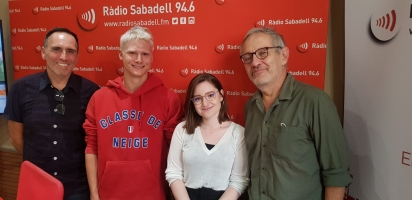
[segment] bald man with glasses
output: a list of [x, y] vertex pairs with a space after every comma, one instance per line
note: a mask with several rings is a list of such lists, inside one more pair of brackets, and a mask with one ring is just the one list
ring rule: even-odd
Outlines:
[[324, 92], [314, 87], [295, 80], [293, 76], [287, 72], [287, 65], [289, 57], [289, 50], [283, 38], [279, 33], [267, 28], [253, 28], [246, 34], [240, 49], [240, 58], [244, 64], [246, 72], [258, 89], [245, 105], [245, 138], [248, 155], [251, 181], [248, 190], [249, 200], [343, 200], [345, 187], [351, 183], [347, 158], [345, 140], [340, 121], [335, 106], [329, 96]]
[[85, 120], [85, 113], [88, 102], [94, 92], [99, 89], [98, 85], [72, 72], [78, 60], [78, 37], [67, 28], [53, 28], [46, 35], [41, 53], [42, 57], [46, 62], [46, 71], [30, 75], [17, 80], [11, 87], [7, 100], [4, 117], [8, 119], [9, 134], [13, 145], [19, 153], [23, 155], [23, 160], [28, 160], [62, 182], [64, 189], [64, 200], [86, 200], [90, 198], [86, 172], [84, 151], [86, 147], [85, 138], [85, 132], [82, 125]]

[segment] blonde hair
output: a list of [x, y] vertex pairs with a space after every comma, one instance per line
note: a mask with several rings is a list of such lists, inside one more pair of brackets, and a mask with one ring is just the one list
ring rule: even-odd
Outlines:
[[152, 34], [151, 33], [148, 28], [137, 26], [135, 27], [133, 27], [121, 36], [120, 41], [120, 48], [122, 51], [124, 47], [129, 41], [134, 40], [142, 39], [148, 42], [149, 42], [152, 47], [152, 51], [154, 49], [153, 38]]

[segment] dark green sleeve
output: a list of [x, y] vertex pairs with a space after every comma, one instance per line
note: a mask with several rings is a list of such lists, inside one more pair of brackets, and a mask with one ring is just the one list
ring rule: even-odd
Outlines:
[[325, 93], [320, 93], [313, 103], [311, 122], [311, 132], [315, 145], [318, 156], [324, 186], [346, 187], [353, 181], [350, 177], [347, 156], [347, 149], [345, 139], [340, 121], [337, 112], [336, 108], [330, 97]]

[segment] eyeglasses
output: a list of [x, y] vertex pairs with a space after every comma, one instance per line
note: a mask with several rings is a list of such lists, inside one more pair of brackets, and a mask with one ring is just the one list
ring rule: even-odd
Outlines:
[[246, 53], [240, 56], [240, 58], [244, 64], [250, 64], [253, 60], [253, 55], [256, 55], [257, 58], [261, 60], [265, 59], [268, 55], [268, 49], [274, 48], [278, 49], [282, 49], [284, 47], [279, 46], [276, 46], [272, 47], [264, 47], [259, 49], [252, 53]]
[[60, 101], [62, 102], [55, 107], [54, 112], [58, 113], [59, 114], [64, 115], [65, 111], [65, 107], [63, 103], [64, 95], [65, 94], [61, 91], [57, 90], [54, 91], [56, 92], [54, 96], [55, 100]]
[[215, 94], [219, 92], [217, 91], [213, 91], [215, 92], [209, 92], [204, 95], [206, 96], [196, 96], [191, 99], [194, 104], [197, 105], [201, 104], [203, 102], [203, 98], [205, 98], [207, 102], [208, 101], [213, 101], [216, 97], [217, 95]]

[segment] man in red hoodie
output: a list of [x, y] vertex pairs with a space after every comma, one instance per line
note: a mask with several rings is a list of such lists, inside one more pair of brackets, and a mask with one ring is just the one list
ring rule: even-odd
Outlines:
[[179, 97], [171, 90], [167, 89], [159, 78], [148, 72], [152, 65], [154, 48], [152, 36], [147, 28], [134, 27], [121, 36], [119, 57], [123, 62], [124, 76], [108, 81], [107, 85], [93, 95], [88, 105], [86, 113], [87, 118], [83, 126], [86, 132], [86, 169], [92, 199], [141, 200], [163, 200], [170, 195], [165, 178], [166, 160], [170, 142], [174, 128], [183, 119], [183, 109]]

